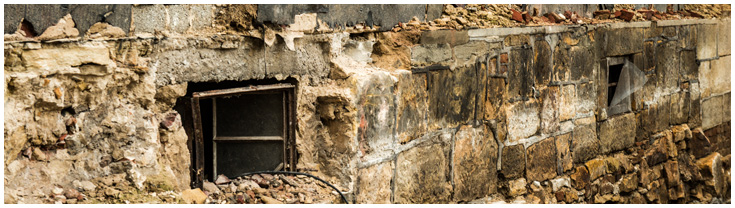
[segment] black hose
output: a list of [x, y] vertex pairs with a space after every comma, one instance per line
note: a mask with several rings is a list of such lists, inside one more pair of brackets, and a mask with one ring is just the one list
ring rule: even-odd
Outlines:
[[324, 183], [335, 190], [341, 197], [343, 201], [347, 204], [349, 204], [348, 200], [346, 198], [342, 193], [341, 191], [336, 188], [336, 187], [324, 180], [316, 176], [306, 173], [299, 172], [283, 171], [255, 171], [257, 172], [252, 172], [244, 173], [236, 177], [242, 177], [251, 175], [256, 174], [281, 174], [302, 175], [307, 176], [317, 180]]

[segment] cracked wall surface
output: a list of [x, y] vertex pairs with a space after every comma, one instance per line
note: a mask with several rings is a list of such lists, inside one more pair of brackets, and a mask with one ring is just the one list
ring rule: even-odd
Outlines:
[[[109, 17], [129, 12], [130, 21], [90, 20], [84, 15], [74, 15], [80, 7], [53, 5], [38, 8], [63, 11], [36, 37], [25, 37], [19, 28], [9, 32], [6, 18], [4, 81], [5, 203], [60, 203], [56, 189], [77, 190], [87, 196], [74, 203], [185, 203], [182, 193], [191, 191], [191, 133], [186, 130], [191, 115], [174, 107], [194, 83], [266, 80], [296, 83], [296, 132], [297, 170], [320, 176], [341, 189], [352, 203], [365, 203], [730, 203], [730, 18], [693, 19], [450, 30], [384, 30], [345, 24], [340, 29], [333, 26], [343, 18], [360, 18], [319, 13], [327, 7], [296, 8], [285, 17], [270, 13], [258, 5], [132, 5], [100, 8], [95, 11], [113, 11]], [[627, 99], [631, 108], [620, 110], [608, 106], [608, 66], [618, 59], [628, 60], [646, 75], [647, 83]], [[418, 13], [427, 15], [432, 7], [421, 5]], [[251, 24], [265, 18], [275, 22]]]

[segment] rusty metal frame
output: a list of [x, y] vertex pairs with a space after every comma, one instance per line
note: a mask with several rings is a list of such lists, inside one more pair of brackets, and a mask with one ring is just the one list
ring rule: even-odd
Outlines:
[[[295, 112], [296, 108], [295, 97], [295, 85], [287, 83], [278, 83], [280, 84], [249, 86], [245, 87], [214, 90], [192, 93], [191, 102], [191, 113], [193, 122], [194, 136], [192, 143], [193, 162], [192, 187], [202, 187], [204, 179], [204, 171], [205, 167], [203, 125], [201, 115], [200, 99], [212, 99], [213, 101], [213, 136], [212, 140], [213, 144], [213, 172], [216, 176], [216, 141], [282, 141], [283, 147], [283, 162], [276, 170], [285, 170], [292, 171], [296, 170], [295, 145]], [[253, 94], [260, 94], [262, 93], [273, 94], [278, 93], [282, 93], [283, 97], [283, 108], [284, 126], [282, 136], [278, 139], [273, 136], [226, 137], [216, 138], [216, 98], [238, 95]]]

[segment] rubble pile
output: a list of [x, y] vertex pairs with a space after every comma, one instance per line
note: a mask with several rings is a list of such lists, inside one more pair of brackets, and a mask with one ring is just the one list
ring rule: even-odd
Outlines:
[[714, 4], [683, 5], [677, 12], [669, 4], [666, 11], [658, 11], [651, 5], [635, 10], [633, 4], [616, 4], [612, 10], [598, 10], [593, 13], [593, 18], [584, 17], [576, 12], [566, 11], [559, 13], [541, 13], [535, 8], [531, 11], [523, 11], [520, 5], [514, 4], [448, 4], [443, 7], [442, 17], [424, 23], [415, 17], [407, 23], [400, 23], [391, 30], [395, 32], [405, 30], [414, 31], [419, 30], [423, 31], [428, 30], [451, 29], [457, 30], [478, 28], [511, 27], [524, 25], [529, 26], [550, 25], [593, 24], [613, 22], [650, 21], [701, 18], [707, 19], [711, 18], [728, 17], [730, 13], [730, 5]]
[[[211, 204], [308, 204], [343, 203], [342, 199], [336, 191], [324, 183], [313, 178], [302, 175], [298, 175], [294, 176], [290, 175], [277, 174], [273, 175], [269, 174], [255, 174], [250, 176], [240, 177], [232, 180], [221, 174], [214, 182], [204, 182], [203, 187], [203, 194], [207, 195], [206, 200], [202, 203]], [[185, 201], [189, 198], [183, 197]]]

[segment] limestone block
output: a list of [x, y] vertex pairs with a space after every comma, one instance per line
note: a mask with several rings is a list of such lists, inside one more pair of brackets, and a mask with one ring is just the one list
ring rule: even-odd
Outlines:
[[697, 33], [696, 47], [697, 59], [700, 60], [707, 59], [711, 59], [717, 57], [718, 47], [718, 29], [717, 25], [709, 24], [703, 24], [701, 25], [697, 25]]
[[442, 65], [450, 65], [453, 56], [451, 46], [445, 43], [440, 43], [438, 44], [424, 44], [415, 46], [411, 48], [411, 62], [412, 66], [428, 66], [437, 64]]
[[612, 117], [601, 123], [599, 129], [600, 151], [603, 155], [611, 152], [625, 149], [629, 147], [632, 147], [635, 141], [636, 130], [635, 115], [631, 113], [621, 115]]
[[701, 62], [699, 68], [699, 74], [700, 86], [702, 91], [701, 98], [709, 97], [714, 94], [718, 94], [725, 93], [730, 91], [730, 69], [731, 63], [730, 56], [726, 56], [715, 60]]
[[391, 182], [393, 175], [394, 166], [392, 161], [378, 164], [365, 168], [359, 170], [358, 173], [356, 201], [358, 203], [369, 203], [373, 204], [382, 203], [390, 203], [392, 191], [391, 188]]
[[679, 53], [680, 69], [680, 74], [682, 81], [687, 80], [697, 79], [699, 72], [698, 73], [699, 65], [697, 62], [696, 55], [696, 51], [692, 50], [683, 50]]
[[605, 160], [597, 158], [597, 159], [590, 160], [585, 163], [585, 165], [590, 175], [590, 180], [594, 180], [598, 178], [607, 174], [607, 165]]
[[478, 83], [476, 75], [476, 69], [473, 67], [459, 67], [454, 70], [448, 70], [432, 71], [428, 73], [428, 77], [429, 123], [429, 130], [448, 127], [455, 127], [459, 124], [465, 124], [475, 117], [475, 104], [478, 93], [478, 85], [466, 83]]
[[596, 134], [596, 129], [594, 124], [589, 124], [585, 125], [577, 125], [573, 131], [572, 146], [572, 156], [575, 162], [582, 162], [592, 158], [599, 154], [599, 141]]
[[586, 189], [590, 182], [590, 174], [586, 167], [583, 164], [582, 166], [578, 166], [575, 171], [571, 176], [571, 178], [573, 182], [573, 187], [576, 189]]
[[502, 151], [501, 164], [501, 172], [505, 178], [516, 178], [523, 177], [526, 164], [525, 152], [523, 144], [518, 145], [508, 146], [504, 147]]
[[701, 173], [705, 180], [705, 186], [712, 188], [717, 195], [723, 194], [726, 190], [728, 185], [725, 181], [725, 174], [720, 154], [715, 152], [711, 154], [706, 157], [697, 160], [697, 165], [700, 169]]
[[400, 153], [397, 157], [396, 167], [394, 203], [447, 203], [450, 199], [452, 188], [447, 177], [449, 166], [447, 157], [445, 154], [447, 144], [430, 144], [432, 145], [415, 147]]
[[556, 176], [556, 166], [557, 160], [556, 153], [556, 147], [555, 143], [554, 138], [548, 138], [531, 145], [526, 151], [527, 158], [526, 165], [526, 178], [531, 181], [544, 181], [552, 178]]
[[589, 47], [574, 46], [570, 48], [569, 54], [571, 57], [571, 78], [573, 81], [584, 80], [582, 79], [590, 80], [594, 79], [593, 74], [595, 68], [596, 62], [593, 57], [593, 53]]
[[436, 44], [442, 44], [446, 43], [452, 46], [462, 45], [469, 42], [469, 36], [466, 30], [459, 31], [455, 30], [431, 30], [422, 32], [421, 37], [419, 41], [421, 45]]
[[508, 195], [512, 197], [515, 196], [521, 195], [526, 193], [527, 191], [526, 187], [527, 183], [525, 178], [518, 178], [520, 179], [513, 180], [508, 182], [508, 188], [509, 190]]
[[506, 113], [507, 117], [508, 133], [508, 140], [512, 143], [519, 141], [519, 140], [527, 138], [537, 133], [539, 129], [540, 125], [539, 108], [539, 103], [535, 101], [522, 102], [522, 101], [514, 104], [508, 108]]
[[576, 102], [577, 104], [576, 97], [577, 97], [576, 93], [576, 89], [575, 85], [562, 85], [560, 88], [560, 94], [558, 104], [559, 102], [559, 120], [564, 121], [569, 120], [575, 117], [576, 113]]
[[490, 44], [485, 41], [472, 41], [465, 44], [454, 46], [454, 52], [456, 59], [456, 66], [462, 66], [473, 65], [477, 63], [485, 63], [490, 48]]
[[528, 97], [532, 97], [536, 93], [533, 88], [535, 75], [534, 75], [535, 71], [532, 64], [534, 54], [531, 49], [513, 49], [509, 54], [508, 89], [509, 98]]
[[153, 34], [156, 30], [161, 31], [166, 30], [167, 14], [165, 6], [161, 4], [155, 4], [153, 5], [141, 5], [132, 7], [132, 19], [134, 31], [136, 35], [143, 33], [148, 33]]
[[721, 56], [730, 55], [731, 53], [731, 18], [726, 18], [718, 20], [720, 21], [717, 26], [718, 30], [718, 39], [717, 37], [718, 43], [717, 45], [718, 49], [718, 55]]
[[642, 28], [622, 28], [618, 29], [614, 29], [607, 31], [606, 36], [607, 36], [606, 47], [606, 56], [617, 56], [629, 54], [638, 53], [643, 51], [642, 43], [644, 37]]
[[504, 119], [505, 111], [501, 107], [507, 99], [507, 90], [505, 80], [504, 78], [488, 78], [487, 83], [487, 92], [486, 96], [484, 109], [485, 113], [485, 120]]
[[540, 126], [541, 130], [540, 132], [545, 135], [550, 135], [555, 132], [559, 131], [559, 102], [558, 102], [560, 95], [558, 86], [550, 86], [543, 90], [542, 91], [542, 104], [540, 117], [541, 121]]
[[670, 115], [670, 125], [678, 124], [682, 124], [688, 122], [689, 110], [689, 105], [690, 101], [688, 97], [685, 92], [680, 92], [671, 94], [671, 99], [670, 106], [671, 104]]
[[597, 97], [597, 92], [595, 89], [595, 84], [591, 82], [576, 84], [576, 102], [575, 100], [576, 108], [576, 113], [575, 117], [584, 116], [592, 113], [596, 106]]
[[[267, 77], [275, 77], [273, 78], [286, 77], [292, 75], [309, 75], [319, 77], [326, 77], [329, 73], [332, 64], [329, 60], [329, 51], [324, 49], [330, 48], [328, 42], [317, 41], [319, 37], [313, 36], [306, 36], [304, 37], [291, 39], [277, 38], [273, 45], [269, 46], [265, 46], [264, 60]], [[290, 49], [289, 43], [293, 44], [293, 49]], [[255, 51], [249, 50], [244, 50], [252, 53]]]
[[716, 96], [708, 98], [702, 101], [702, 129], [709, 129], [718, 125], [723, 122], [723, 116], [721, 115], [725, 113], [724, 105], [723, 107], [724, 102], [723, 100], [724, 96]]
[[497, 188], [497, 174], [496, 165], [498, 154], [497, 145], [491, 131], [486, 131], [481, 128], [474, 128], [466, 125], [461, 127], [455, 135], [454, 150], [452, 176], [454, 184], [454, 201], [468, 201], [488, 195], [496, 192]]
[[387, 157], [393, 154], [393, 147], [395, 144], [393, 132], [395, 128], [395, 110], [394, 106], [395, 98], [393, 90], [394, 81], [390, 75], [383, 73], [373, 73], [360, 88], [365, 90], [358, 95], [358, 115], [360, 119], [360, 123], [357, 135], [363, 156], [363, 160], [368, 160]]
[[657, 44], [655, 48], [656, 60], [655, 73], [657, 77], [655, 81], [657, 84], [657, 91], [666, 94], [672, 93], [676, 91], [679, 87], [679, 75], [680, 69], [679, 62], [679, 57], [680, 53], [677, 52], [677, 48], [678, 44], [674, 41], [668, 41], [661, 43]]
[[428, 110], [428, 104], [426, 86], [426, 74], [413, 74], [408, 71], [404, 71], [400, 73], [396, 89], [396, 130], [397, 138], [400, 143], [405, 143], [417, 138], [424, 134], [427, 130], [427, 123], [426, 118]]
[[568, 134], [559, 135], [555, 137], [555, 142], [557, 153], [556, 151], [557, 161], [557, 175], [561, 175], [565, 172], [573, 168], [573, 164], [572, 155], [570, 149], [571, 142], [572, 138], [572, 133], [566, 133]]
[[551, 77], [553, 72], [552, 57], [551, 58], [552, 52], [548, 42], [544, 40], [538, 40], [534, 42], [534, 60], [533, 60], [535, 73], [536, 86], [541, 86], [548, 85], [551, 80]]

